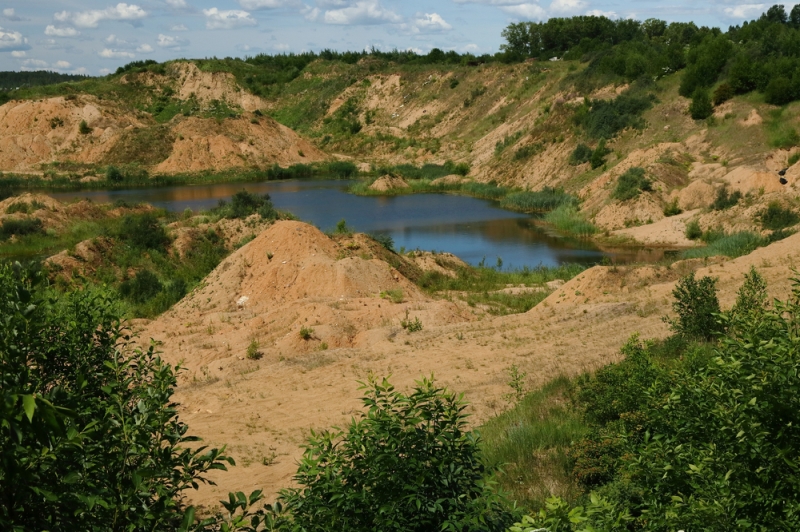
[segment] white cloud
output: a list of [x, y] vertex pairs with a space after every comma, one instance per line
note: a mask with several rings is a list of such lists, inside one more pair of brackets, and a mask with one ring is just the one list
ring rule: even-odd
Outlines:
[[160, 34], [159, 33], [156, 44], [160, 47], [176, 49], [189, 44], [188, 40], [182, 38]]
[[547, 18], [547, 13], [542, 7], [537, 4], [529, 3], [522, 3], [524, 4], [508, 5], [501, 5], [502, 10], [510, 14], [526, 19], [531, 19], [542, 20]]
[[311, 8], [310, 6], [304, 6], [300, 12], [306, 20], [311, 21], [318, 21], [321, 11], [318, 7]]
[[588, 16], [605, 17], [611, 19], [616, 19], [620, 17], [616, 12], [612, 11], [604, 11], [597, 9], [593, 9], [595, 10], [590, 10], [585, 13]]
[[27, 43], [27, 39], [19, 32], [9, 30], [7, 31], [0, 27], [0, 52], [11, 51], [21, 51], [30, 49], [30, 47]]
[[142, 44], [136, 48], [136, 52], [141, 53], [151, 53], [155, 50], [148, 44]]
[[115, 6], [100, 10], [91, 10], [75, 13], [64, 11], [55, 14], [54, 17], [57, 21], [64, 22], [70, 22], [76, 26], [86, 28], [96, 28], [101, 21], [108, 20], [135, 22], [147, 16], [147, 12], [137, 5], [133, 4], [119, 3]]
[[27, 59], [22, 62], [22, 64], [24, 67], [41, 69], [49, 66], [47, 62], [42, 60], [36, 59]]
[[737, 6], [726, 8], [723, 10], [726, 16], [736, 19], [750, 19], [760, 14], [765, 11], [766, 4], [743, 4]]
[[177, 24], [179, 25], [175, 25], [170, 28], [170, 31], [188, 31], [188, 29], [186, 26], [182, 24]]
[[411, 22], [410, 28], [413, 33], [436, 33], [451, 30], [452, 26], [448, 23], [437, 13], [417, 13]]
[[11, 55], [16, 58], [21, 58], [26, 56], [26, 52], [24, 51], [13, 51], [12, 50]]
[[99, 73], [103, 75], [106, 75], [111, 73], [111, 70], [107, 68], [101, 68], [100, 70], [99, 68]]
[[58, 60], [60, 61], [55, 62], [52, 66], [59, 69], [66, 69], [71, 67], [71, 65], [68, 61], [62, 60]]
[[186, 9], [189, 7], [185, 0], [165, 0], [167, 4], [168, 5], [174, 9]]
[[398, 23], [402, 22], [402, 17], [396, 13], [381, 6], [377, 0], [358, 0], [352, 5], [339, 9], [326, 11], [324, 15], [324, 22], [328, 24], [345, 25], [362, 25], [392, 23]]
[[47, 25], [45, 29], [45, 35], [59, 37], [76, 37], [82, 33], [71, 27], [57, 27], [53, 25]]
[[257, 23], [248, 12], [239, 10], [220, 10], [216, 7], [202, 10], [206, 18], [206, 29], [232, 29], [247, 26], [255, 26]]
[[106, 48], [97, 54], [101, 57], [109, 59], [117, 59], [122, 58], [133, 59], [136, 55], [130, 52], [113, 49]]
[[5, 8], [2, 12], [4, 18], [10, 21], [23, 21], [28, 19], [22, 17], [15, 14], [15, 8]]
[[551, 4], [549, 10], [553, 13], [561, 15], [574, 15], [584, 10], [587, 6], [587, 2], [580, 0], [554, 0]]
[[245, 9], [252, 10], [268, 9], [287, 8], [285, 7], [294, 8], [300, 8], [303, 4], [298, 0], [237, 0], [240, 6]]

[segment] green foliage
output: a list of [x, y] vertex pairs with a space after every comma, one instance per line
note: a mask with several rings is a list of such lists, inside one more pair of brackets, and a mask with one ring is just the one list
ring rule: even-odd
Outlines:
[[321, 165], [320, 169], [322, 173], [329, 174], [339, 179], [346, 179], [356, 177], [358, 174], [358, 169], [356, 165], [349, 161], [330, 161]]
[[730, 84], [726, 82], [723, 82], [714, 90], [713, 95], [713, 105], [718, 106], [733, 98], [734, 94], [735, 94]]
[[388, 251], [394, 252], [394, 243], [393, 239], [390, 234], [386, 233], [371, 233], [369, 236], [374, 240], [383, 246]]
[[697, 220], [692, 220], [686, 224], [685, 235], [689, 240], [697, 240], [704, 234]]
[[722, 232], [710, 232], [702, 233], [702, 238], [710, 244], [703, 248], [695, 248], [686, 250], [681, 254], [685, 258], [700, 258], [721, 255], [733, 258], [749, 254], [757, 248], [766, 244], [767, 240], [755, 233], [747, 231], [743, 231], [731, 234], [726, 234]]
[[76, 74], [65, 74], [49, 71], [40, 70], [38, 71], [4, 71], [0, 72], [0, 91], [9, 91], [21, 87], [29, 87], [54, 84], [72, 81], [79, 81], [86, 80], [89, 76]]
[[579, 109], [575, 116], [575, 122], [584, 127], [588, 137], [596, 139], [611, 139], [618, 133], [626, 128], [643, 129], [645, 124], [641, 116], [644, 112], [652, 107], [653, 98], [638, 91], [630, 89], [612, 100], [595, 100], [590, 102], [587, 98], [585, 105]]
[[161, 125], [123, 130], [119, 141], [115, 144], [115, 148], [107, 153], [105, 162], [115, 165], [138, 165], [149, 166], [158, 164], [167, 159], [172, 152], [174, 140], [174, 132], [169, 126]]
[[423, 379], [408, 396], [398, 391], [387, 381], [371, 381], [362, 387], [366, 390], [362, 401], [366, 410], [344, 431], [312, 433], [294, 479], [299, 487], [282, 491], [280, 499], [291, 512], [295, 528], [310, 532], [337, 530], [348, 532], [358, 531], [503, 530], [509, 523], [510, 515], [485, 478], [487, 471], [481, 460], [480, 440], [476, 434], [467, 430], [465, 406], [461, 398], [435, 385], [432, 379]]
[[313, 338], [314, 330], [314, 328], [302, 326], [299, 332], [299, 337], [303, 340], [307, 341]]
[[520, 403], [526, 394], [525, 387], [525, 378], [527, 377], [527, 373], [520, 371], [519, 366], [515, 365], [510, 366], [508, 370], [509, 377], [508, 386], [513, 390], [504, 397], [509, 403], [514, 404]]
[[763, 228], [775, 231], [778, 231], [796, 225], [800, 220], [800, 216], [792, 210], [784, 207], [777, 201], [771, 201], [768, 205], [765, 211], [760, 214], [760, 220]]
[[224, 200], [220, 200], [218, 206], [210, 211], [211, 213], [221, 218], [234, 219], [243, 219], [254, 214], [258, 214], [263, 220], [272, 220], [277, 219], [278, 215], [271, 201], [269, 194], [264, 194], [260, 196], [249, 192], [245, 190], [241, 190], [233, 195], [229, 204]]
[[570, 165], [575, 166], [588, 162], [589, 162], [593, 154], [593, 150], [585, 144], [579, 143], [570, 155], [569, 159], [568, 161]]
[[708, 341], [714, 338], [716, 334], [722, 332], [723, 328], [719, 321], [720, 308], [717, 294], [716, 279], [706, 276], [697, 280], [693, 272], [687, 276], [679, 280], [672, 292], [675, 299], [672, 305], [674, 311], [678, 317], [674, 319], [664, 318], [665, 321], [675, 333], [691, 339], [702, 339]]
[[594, 494], [592, 494], [585, 506], [570, 506], [566, 501], [557, 497], [549, 498], [542, 509], [536, 514], [523, 516], [522, 520], [509, 528], [507, 532], [576, 532], [619, 531], [627, 530], [632, 518], [629, 510], [620, 504]]
[[17, 213], [30, 214], [40, 209], [45, 208], [44, 204], [34, 199], [31, 203], [25, 202], [24, 201], [12, 203], [9, 207], [6, 208], [6, 214], [12, 214]]
[[731, 310], [731, 315], [739, 319], [747, 319], [750, 317], [761, 318], [768, 305], [767, 283], [764, 279], [752, 265], [745, 277], [745, 281], [737, 293], [737, 298], [735, 303]]
[[388, 290], [380, 292], [380, 297], [384, 299], [390, 299], [393, 303], [398, 304], [403, 302], [404, 296], [403, 291], [399, 289], [394, 290]]
[[247, 359], [258, 360], [262, 358], [263, 354], [259, 351], [260, 343], [255, 339], [253, 339], [248, 346], [246, 350], [246, 355]]
[[726, 186], [724, 186], [718, 190], [715, 200], [711, 206], [713, 210], [725, 210], [738, 204], [742, 197], [741, 192], [737, 190], [730, 194]]
[[12, 219], [6, 218], [0, 227], [0, 241], [6, 240], [15, 235], [18, 236], [26, 236], [44, 233], [44, 229], [42, 221], [36, 218]]
[[[706, 89], [714, 84], [727, 63], [733, 52], [733, 46], [728, 36], [713, 33], [705, 36], [703, 40], [695, 46], [690, 48], [687, 54], [687, 67], [680, 84], [679, 93], [683, 96], [688, 97], [692, 96], [694, 101], [695, 95], [699, 94], [697, 89]], [[706, 90], [704, 97], [708, 99], [708, 104], [710, 107], [710, 99]], [[693, 118], [700, 119], [695, 117], [695, 113], [691, 113]]]
[[799, 161], [800, 161], [800, 152], [796, 152], [792, 154], [791, 154], [788, 159], [788, 166], [792, 166]]
[[504, 136], [503, 140], [497, 141], [495, 145], [494, 155], [499, 156], [506, 148], [515, 144], [523, 135], [523, 131], [517, 131], [515, 134], [509, 135]]
[[641, 192], [652, 191], [652, 182], [645, 177], [645, 170], [640, 167], [632, 167], [620, 176], [614, 191], [611, 196], [614, 199], [625, 201], [638, 197]]
[[525, 212], [544, 212], [553, 210], [563, 205], [577, 205], [577, 198], [564, 192], [561, 188], [545, 187], [539, 191], [531, 191], [513, 192], [504, 197], [501, 203], [501, 207], [505, 209], [514, 210]]
[[677, 198], [665, 206], [663, 212], [664, 216], [669, 217], [678, 215], [682, 213], [682, 209], [678, 206], [678, 202]]
[[410, 319], [408, 309], [406, 309], [405, 317], [400, 321], [401, 327], [406, 330], [410, 333], [422, 331], [423, 325], [419, 318], [415, 316], [413, 320]]
[[197, 438], [187, 435], [188, 427], [179, 420], [171, 395], [177, 383], [175, 369], [162, 361], [151, 347], [144, 351], [128, 344], [127, 332], [121, 327], [117, 307], [106, 292], [74, 292], [57, 298], [35, 277], [18, 267], [0, 266], [0, 304], [5, 311], [0, 330], [0, 441], [3, 451], [0, 457], [0, 527], [6, 530], [177, 530], [184, 523], [191, 523], [192, 510], [187, 511], [183, 498], [186, 491], [205, 481], [204, 474], [234, 462], [219, 450], [196, 446]]
[[333, 232], [336, 235], [340, 235], [349, 236], [353, 234], [353, 229], [348, 226], [345, 219], [341, 219], [337, 224]]
[[118, 231], [116, 235], [119, 239], [134, 248], [141, 250], [146, 250], [150, 249], [155, 250], [163, 249], [169, 244], [170, 240], [164, 228], [157, 217], [152, 213], [145, 213], [138, 215], [128, 214], [123, 217]]
[[589, 160], [592, 170], [597, 169], [605, 164], [605, 156], [611, 151], [606, 148], [605, 138], [602, 138], [595, 149], [592, 153]]
[[86, 135], [92, 132], [92, 128], [88, 126], [87, 122], [83, 119], [79, 124], [78, 132], [82, 135]]
[[544, 216], [544, 221], [552, 225], [561, 232], [571, 235], [584, 238], [592, 235], [598, 231], [597, 227], [585, 219], [575, 206], [571, 205], [562, 205]]
[[703, 120], [709, 117], [713, 114], [713, 106], [707, 89], [703, 88], [699, 88], [694, 91], [689, 109], [690, 116], [696, 120]]
[[451, 78], [449, 84], [450, 89], [455, 89], [459, 84], [460, 83], [458, 79], [456, 78]]
[[148, 270], [141, 270], [131, 279], [123, 282], [120, 286], [120, 295], [136, 304], [141, 304], [145, 303], [157, 295], [163, 288], [162, 284], [154, 273]]
[[515, 161], [521, 161], [527, 159], [532, 156], [536, 155], [544, 151], [544, 146], [540, 143], [536, 143], [523, 146], [519, 148], [514, 152], [513, 159]]
[[122, 172], [116, 167], [112, 165], [108, 165], [105, 176], [107, 181], [112, 182], [120, 182], [124, 180], [124, 176]]

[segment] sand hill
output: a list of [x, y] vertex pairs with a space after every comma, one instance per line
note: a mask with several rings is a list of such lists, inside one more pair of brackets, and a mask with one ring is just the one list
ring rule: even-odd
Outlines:
[[[239, 465], [215, 477], [220, 486], [202, 488], [195, 501], [210, 506], [229, 490], [248, 490], [263, 487], [270, 493], [290, 484], [308, 430], [346, 424], [358, 407], [357, 381], [388, 375], [402, 388], [424, 375], [434, 374], [441, 383], [466, 394], [475, 424], [505, 409], [509, 366], [515, 364], [528, 374], [527, 385], [533, 388], [560, 374], [574, 374], [617, 359], [619, 347], [635, 331], [646, 337], [662, 337], [668, 332], [660, 317], [669, 313], [673, 282], [690, 271], [719, 277], [723, 307], [730, 307], [745, 273], [753, 264], [769, 280], [771, 295], [786, 297], [792, 268], [800, 258], [800, 234], [735, 260], [683, 261], [668, 267], [594, 267], [557, 289], [546, 300], [526, 314], [479, 319], [466, 304], [430, 299], [385, 261], [351, 253], [357, 238], [337, 244], [311, 226], [296, 222], [278, 222], [224, 261], [197, 290], [155, 321], [138, 325], [142, 341], [154, 337], [168, 360], [186, 367], [176, 394], [185, 421], [212, 446], [226, 444]], [[419, 318], [424, 328], [410, 334], [399, 325], [406, 316]], [[394, 303], [384, 296], [387, 290], [403, 290], [403, 303]], [[246, 354], [250, 345], [256, 345], [261, 358], [249, 359]], [[312, 330], [305, 340], [299, 335], [302, 328]]]

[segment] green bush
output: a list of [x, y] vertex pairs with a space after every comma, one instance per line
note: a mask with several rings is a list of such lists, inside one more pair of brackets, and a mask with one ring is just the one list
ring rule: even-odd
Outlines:
[[733, 89], [729, 83], [723, 82], [714, 90], [713, 97], [713, 105], [718, 106], [731, 99], [734, 95]]
[[795, 212], [790, 209], [784, 208], [779, 202], [773, 201], [768, 204], [767, 208], [760, 216], [762, 227], [769, 230], [778, 231], [796, 225], [800, 220], [800, 216]]
[[92, 132], [92, 128], [88, 126], [87, 121], [83, 120], [79, 123], [79, 127], [78, 130], [81, 135], [86, 135]]
[[689, 107], [689, 111], [692, 118], [696, 120], [703, 120], [709, 117], [713, 114], [713, 106], [707, 89], [703, 88], [699, 88], [692, 94], [692, 101]]
[[702, 237], [703, 232], [697, 220], [692, 220], [686, 224], [685, 235], [689, 240], [696, 240]]
[[211, 210], [212, 213], [222, 218], [233, 219], [242, 219], [254, 214], [258, 214], [262, 219], [273, 220], [277, 218], [278, 214], [273, 205], [269, 194], [257, 195], [249, 192], [245, 190], [241, 190], [232, 196], [230, 203], [224, 200], [220, 200], [217, 207]]
[[770, 104], [775, 105], [784, 105], [791, 102], [798, 97], [797, 88], [793, 86], [791, 79], [784, 76], [776, 76], [769, 81], [764, 91], [765, 101]]
[[112, 182], [120, 182], [124, 180], [124, 176], [122, 172], [115, 166], [108, 166], [105, 176], [107, 181]]
[[21, 236], [44, 233], [44, 229], [42, 221], [37, 218], [27, 218], [25, 219], [5, 219], [0, 227], [0, 240], [5, 240], [14, 235]]
[[590, 157], [589, 161], [592, 169], [600, 168], [605, 162], [605, 156], [611, 151], [606, 148], [606, 142], [604, 137], [600, 141]]
[[716, 279], [706, 276], [697, 280], [693, 272], [687, 276], [679, 280], [672, 292], [675, 299], [672, 305], [674, 311], [678, 317], [674, 319], [664, 318], [665, 321], [675, 333], [691, 339], [711, 340], [715, 335], [723, 330], [719, 322], [720, 307], [717, 295]]
[[727, 187], [723, 187], [718, 190], [715, 200], [710, 207], [715, 210], [724, 210], [732, 207], [738, 204], [742, 197], [741, 192], [737, 190], [730, 194]]
[[120, 286], [120, 294], [123, 298], [127, 299], [136, 304], [141, 304], [145, 303], [160, 293], [163, 289], [163, 285], [155, 274], [148, 270], [141, 270], [131, 279], [123, 282]]
[[701, 258], [721, 255], [733, 258], [749, 254], [757, 248], [768, 243], [765, 239], [759, 235], [748, 231], [743, 231], [731, 234], [726, 234], [723, 232], [716, 232], [708, 231], [700, 237], [710, 244], [705, 247], [686, 250], [681, 254], [685, 258]]
[[281, 492], [280, 498], [291, 513], [296, 528], [312, 532], [339, 530], [344, 532], [393, 531], [473, 530], [502, 531], [510, 524], [510, 515], [500, 498], [485, 480], [487, 472], [482, 462], [479, 437], [467, 429], [465, 405], [456, 395], [437, 387], [433, 380], [425, 379], [417, 383], [409, 396], [399, 392], [387, 381], [366, 383], [362, 403], [367, 410], [344, 431], [312, 433], [294, 479], [298, 487]]
[[121, 222], [119, 230], [116, 236], [124, 242], [128, 243], [132, 247], [144, 250], [149, 249], [162, 250], [169, 244], [170, 240], [164, 228], [156, 216], [152, 212], [139, 215], [125, 215]]
[[792, 166], [799, 161], [800, 161], [800, 152], [796, 152], [792, 154], [791, 154], [788, 159], [788, 166]]
[[611, 197], [621, 201], [626, 201], [638, 197], [642, 191], [652, 191], [652, 183], [645, 176], [645, 170], [640, 167], [632, 167], [620, 176], [614, 191]]
[[145, 351], [128, 344], [128, 331], [122, 328], [118, 308], [109, 294], [103, 291], [57, 294], [45, 288], [43, 278], [0, 264], [0, 302], [4, 319], [0, 321], [0, 452], [0, 527], [4, 530], [176, 530], [192, 524], [194, 511], [185, 507], [185, 492], [205, 482], [204, 475], [213, 469], [225, 469], [225, 462], [234, 463], [218, 450], [197, 446], [197, 439], [188, 435], [188, 427], [179, 420], [172, 394], [177, 383], [176, 370], [158, 358], [152, 347]]
[[593, 151], [590, 147], [583, 143], [579, 143], [570, 155], [568, 162], [571, 166], [576, 166], [590, 161]]
[[380, 244], [389, 251], [394, 251], [394, 243], [393, 239], [390, 234], [386, 233], [371, 233], [369, 236], [374, 240]]
[[669, 217], [678, 215], [682, 213], [682, 209], [678, 206], [678, 202], [677, 198], [665, 206], [663, 212], [664, 216]]
[[636, 92], [628, 91], [612, 100], [599, 100], [587, 101], [585, 109], [579, 111], [575, 116], [576, 121], [584, 127], [588, 136], [595, 139], [611, 139], [619, 132], [628, 127], [641, 129], [646, 125], [641, 117], [644, 112], [652, 107], [653, 100], [650, 96], [634, 93]]

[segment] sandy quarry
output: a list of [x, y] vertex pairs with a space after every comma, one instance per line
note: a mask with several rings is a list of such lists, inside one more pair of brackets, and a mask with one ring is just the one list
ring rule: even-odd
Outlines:
[[[509, 391], [507, 370], [513, 363], [528, 373], [527, 386], [534, 387], [559, 374], [573, 374], [617, 359], [619, 346], [635, 331], [646, 337], [660, 337], [669, 333], [660, 318], [669, 312], [674, 281], [691, 270], [718, 277], [723, 308], [730, 307], [745, 272], [753, 265], [768, 279], [772, 295], [785, 296], [789, 289], [790, 268], [800, 262], [800, 233], [737, 260], [686, 261], [667, 267], [594, 267], [557, 289], [542, 303], [526, 314], [491, 318], [462, 303], [431, 299], [389, 264], [357, 249], [346, 255], [343, 250], [359, 245], [356, 237], [343, 248], [312, 227], [298, 222], [278, 222], [225, 260], [202, 285], [171, 310], [153, 322], [136, 324], [141, 340], [155, 339], [166, 360], [186, 367], [174, 399], [180, 402], [181, 416], [208, 445], [226, 445], [239, 464], [226, 473], [213, 474], [219, 486], [203, 488], [191, 497], [195, 503], [212, 507], [227, 491], [263, 488], [271, 494], [290, 484], [308, 430], [346, 424], [359, 409], [358, 380], [392, 375], [392, 382], [405, 389], [423, 375], [435, 374], [440, 383], [466, 395], [475, 424], [507, 408], [502, 396]], [[423, 322], [423, 331], [408, 333], [400, 325], [406, 314]], [[255, 340], [262, 357], [257, 361], [246, 358], [247, 347]], [[402, 290], [403, 302], [394, 304], [380, 292]], [[308, 340], [300, 338], [301, 328], [313, 329]]]

